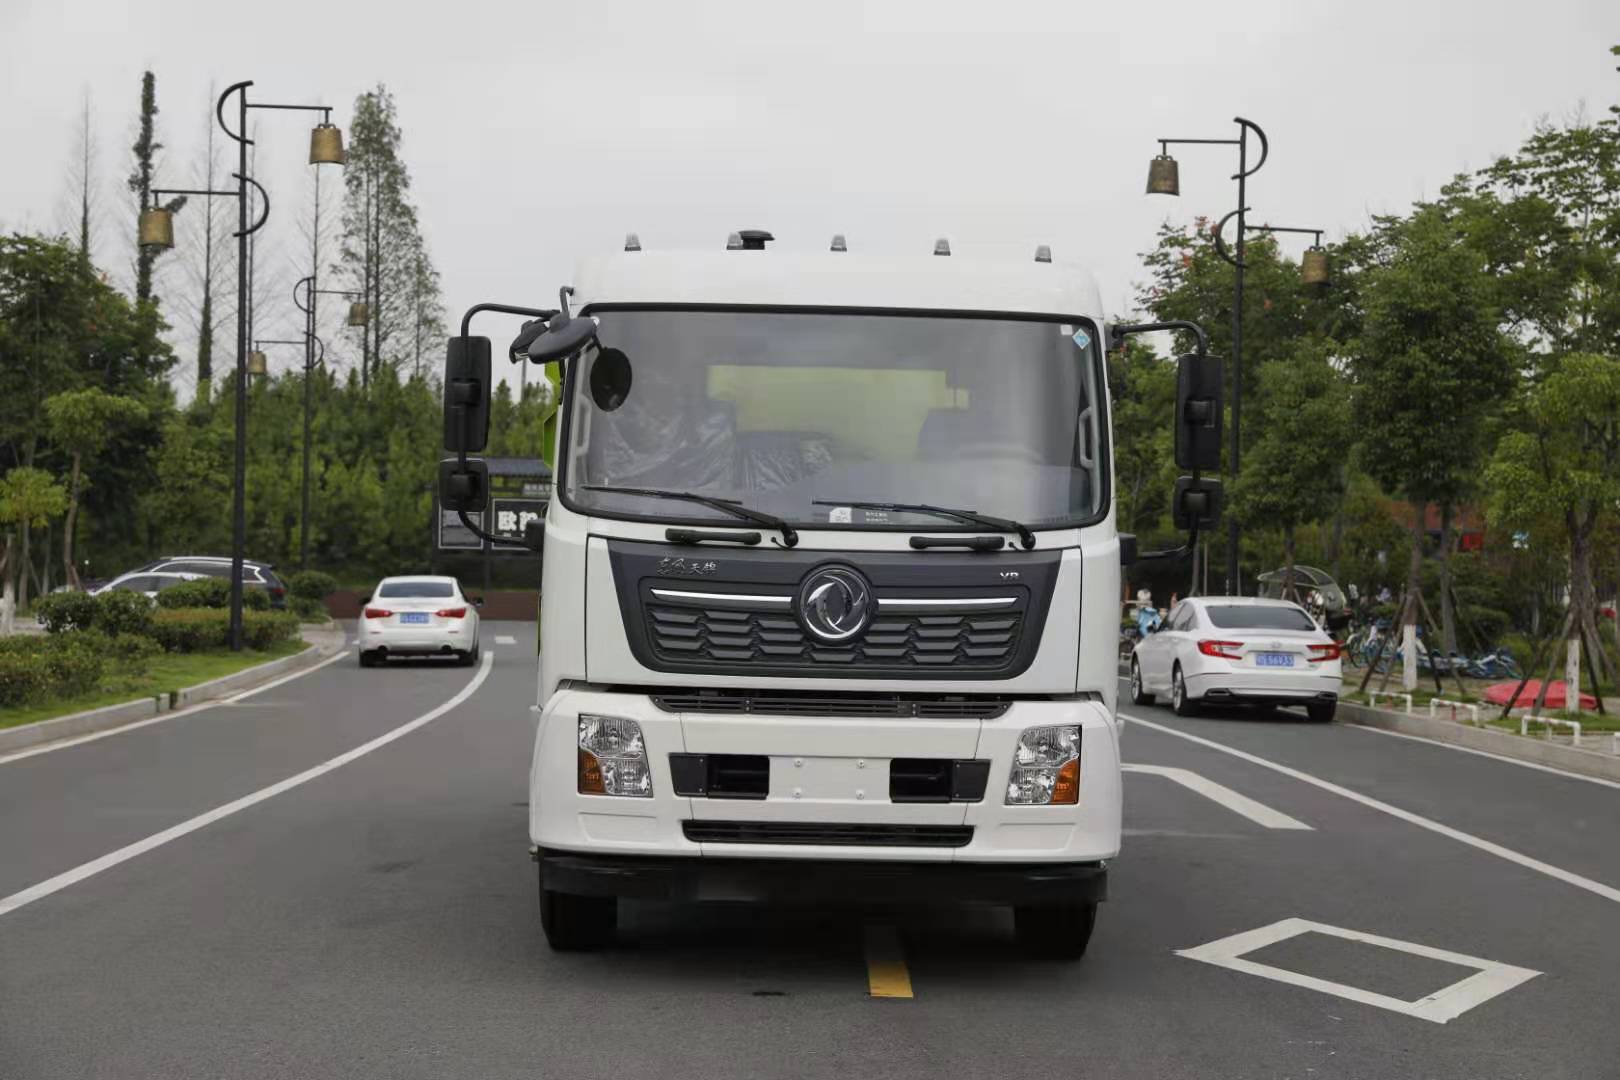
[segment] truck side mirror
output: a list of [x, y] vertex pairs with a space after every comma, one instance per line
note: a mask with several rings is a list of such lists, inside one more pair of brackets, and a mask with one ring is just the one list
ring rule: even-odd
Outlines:
[[1217, 471], [1221, 465], [1223, 368], [1220, 359], [1206, 356], [1182, 356], [1178, 361], [1175, 440], [1174, 455], [1177, 467], [1196, 471]]
[[1118, 537], [1121, 567], [1129, 567], [1137, 562], [1138, 548], [1138, 540], [1135, 534], [1120, 533]]
[[458, 336], [449, 338], [444, 381], [444, 448], [453, 452], [482, 452], [487, 444], [491, 401], [491, 343], [488, 337]]
[[1172, 505], [1173, 520], [1177, 529], [1187, 531], [1193, 530], [1204, 531], [1212, 529], [1219, 521], [1223, 507], [1224, 495], [1221, 483], [1218, 479], [1201, 477], [1195, 481], [1193, 477], [1183, 476], [1176, 481]]
[[524, 546], [536, 554], [543, 553], [545, 533], [545, 523], [543, 519], [533, 519], [525, 522], [523, 537]]
[[481, 512], [486, 508], [489, 487], [487, 463], [483, 459], [471, 458], [466, 460], [464, 464], [454, 457], [439, 462], [439, 497], [441, 508], [452, 511]]

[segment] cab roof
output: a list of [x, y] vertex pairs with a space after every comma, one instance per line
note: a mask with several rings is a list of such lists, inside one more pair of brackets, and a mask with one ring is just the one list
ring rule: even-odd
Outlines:
[[930, 310], [1087, 317], [1102, 323], [1100, 295], [1093, 277], [1077, 267], [1053, 262], [986, 260], [960, 256], [885, 256], [838, 252], [807, 253], [770, 250], [634, 251], [581, 261], [575, 281], [575, 304], [693, 305]]

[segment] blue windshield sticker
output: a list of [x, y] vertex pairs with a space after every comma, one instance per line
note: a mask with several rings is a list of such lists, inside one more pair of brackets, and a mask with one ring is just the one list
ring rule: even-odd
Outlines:
[[1090, 340], [1089, 336], [1083, 328], [1075, 332], [1072, 337], [1077, 346], [1083, 349], [1089, 346]]

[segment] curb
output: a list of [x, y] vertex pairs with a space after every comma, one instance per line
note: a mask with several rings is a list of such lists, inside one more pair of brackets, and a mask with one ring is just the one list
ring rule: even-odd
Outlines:
[[309, 630], [303, 637], [311, 646], [296, 654], [271, 661], [201, 684], [173, 692], [50, 719], [0, 731], [0, 754], [46, 743], [101, 732], [153, 717], [159, 714], [227, 696], [289, 672], [312, 666], [343, 650], [346, 636], [343, 630], [323, 628]]
[[1528, 738], [1506, 732], [1472, 726], [1419, 714], [1396, 713], [1340, 701], [1336, 718], [1342, 722], [1381, 729], [1476, 750], [1502, 757], [1542, 764], [1597, 778], [1620, 781], [1620, 757]]

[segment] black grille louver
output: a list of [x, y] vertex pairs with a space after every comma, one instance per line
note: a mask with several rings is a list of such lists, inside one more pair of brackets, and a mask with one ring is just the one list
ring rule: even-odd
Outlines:
[[972, 841], [974, 826], [867, 824], [725, 821], [684, 821], [683, 829], [685, 837], [692, 842], [713, 843], [911, 847], [964, 847]]
[[654, 692], [652, 702], [665, 712], [891, 718], [958, 719], [990, 719], [1004, 714], [1011, 705], [1011, 698], [996, 696], [837, 693], [761, 690], [718, 690], [698, 689]]

